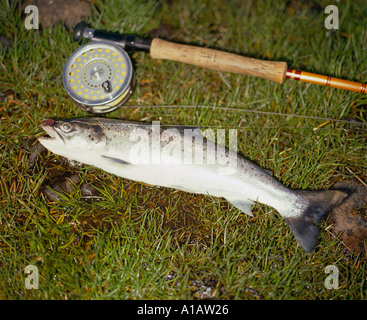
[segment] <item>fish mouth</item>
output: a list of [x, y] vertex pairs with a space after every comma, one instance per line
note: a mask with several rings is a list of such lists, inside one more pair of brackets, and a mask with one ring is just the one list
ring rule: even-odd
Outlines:
[[55, 121], [46, 119], [41, 121], [41, 127], [49, 136], [50, 137], [43, 136], [38, 138], [42, 144], [42, 141], [54, 141], [60, 143], [60, 144], [65, 145], [65, 141], [64, 138], [53, 126], [55, 123]]

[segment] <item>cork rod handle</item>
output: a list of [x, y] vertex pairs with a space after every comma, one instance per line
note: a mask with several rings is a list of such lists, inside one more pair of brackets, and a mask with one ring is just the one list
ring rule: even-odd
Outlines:
[[210, 69], [226, 72], [236, 73], [254, 76], [274, 81], [282, 84], [286, 76], [287, 66], [287, 62], [281, 62], [261, 60], [246, 57], [230, 53], [217, 50], [193, 46], [174, 43], [164, 40], [155, 37], [152, 41], [150, 51], [151, 57], [155, 59], [163, 59], [186, 63], [197, 66]]

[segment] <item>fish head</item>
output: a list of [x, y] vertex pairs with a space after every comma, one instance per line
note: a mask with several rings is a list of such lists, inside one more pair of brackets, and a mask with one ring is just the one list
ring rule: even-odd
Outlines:
[[49, 137], [39, 137], [38, 139], [41, 144], [49, 150], [56, 154], [70, 158], [75, 158], [70, 155], [79, 153], [92, 151], [91, 152], [106, 148], [107, 140], [104, 131], [100, 123], [96, 120], [92, 118], [82, 118], [80, 119], [54, 120], [42, 120], [41, 128], [48, 133]]

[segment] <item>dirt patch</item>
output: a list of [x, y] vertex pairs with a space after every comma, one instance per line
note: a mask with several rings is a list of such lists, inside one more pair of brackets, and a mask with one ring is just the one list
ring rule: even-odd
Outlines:
[[341, 182], [334, 185], [333, 189], [337, 189], [348, 193], [349, 197], [339, 206], [334, 209], [330, 214], [330, 221], [332, 224], [332, 234], [339, 237], [340, 240], [345, 244], [349, 251], [350, 251], [357, 255], [360, 254], [366, 258], [367, 256], [367, 187], [362, 184], [354, 182]]
[[44, 0], [30, 1], [26, 1], [24, 6], [31, 5], [36, 5], [39, 11], [39, 17], [40, 23], [43, 27], [47, 27], [52, 26], [60, 22], [64, 23], [67, 29], [72, 30], [77, 23], [85, 19], [89, 15], [91, 8], [91, 1], [83, 0], [65, 0], [61, 1], [51, 0]]

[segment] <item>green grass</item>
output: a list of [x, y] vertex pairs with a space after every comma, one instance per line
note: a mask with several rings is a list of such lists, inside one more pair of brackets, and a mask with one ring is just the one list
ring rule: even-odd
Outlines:
[[[29, 169], [29, 145], [43, 133], [39, 125], [42, 118], [87, 116], [84, 112], [73, 105], [62, 85], [62, 70], [67, 58], [78, 46], [61, 24], [41, 31], [25, 30], [19, 6], [1, 0], [0, 33], [12, 39], [13, 44], [8, 52], [0, 51], [0, 90], [14, 95], [0, 104], [0, 299], [333, 299], [367, 299], [367, 274], [366, 257], [349, 254], [343, 244], [329, 233], [327, 219], [322, 222], [317, 246], [312, 254], [307, 254], [299, 247], [283, 219], [271, 208], [256, 204], [253, 217], [245, 216], [224, 200], [147, 186], [122, 179], [89, 166], [71, 167], [50, 153], [40, 158], [36, 170]], [[105, 116], [116, 118], [151, 121], [161, 119], [162, 123], [238, 129], [238, 151], [269, 170], [287, 186], [302, 189], [326, 189], [338, 181], [358, 179], [366, 182], [366, 95], [291, 81], [281, 85], [257, 78], [211, 71], [169, 61], [153, 61], [147, 53], [133, 53], [138, 86], [126, 106]], [[267, 1], [121, 1], [95, 1], [96, 9], [87, 20], [94, 28], [145, 35], [162, 23], [170, 25], [173, 29], [171, 37], [176, 41], [211, 47], [262, 59], [287, 61], [290, 67], [367, 83], [367, 33], [366, 26], [367, 6], [365, 1], [342, 1], [337, 3], [340, 14], [340, 29], [333, 33], [325, 29], [323, 8], [331, 1], [318, 1], [320, 8], [305, 4]], [[56, 170], [79, 173], [81, 183], [90, 183], [100, 189], [100, 200], [89, 204], [84, 201], [78, 184], [71, 193], [52, 203], [42, 194], [42, 188], [53, 181], [50, 174]], [[24, 268], [30, 264], [36, 265], [40, 271], [39, 290], [26, 290]], [[335, 264], [340, 271], [339, 290], [326, 290], [324, 267]], [[136, 106], [173, 105], [217, 106], [213, 108], [136, 107]], [[342, 120], [326, 122], [326, 118]]]

